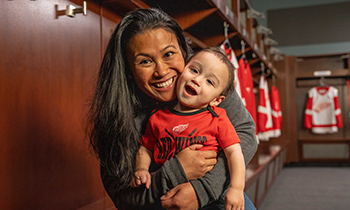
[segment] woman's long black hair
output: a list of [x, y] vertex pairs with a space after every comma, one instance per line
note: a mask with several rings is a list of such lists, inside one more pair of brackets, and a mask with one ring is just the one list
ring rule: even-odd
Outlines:
[[121, 21], [116, 28], [110, 40], [100, 67], [96, 90], [89, 112], [89, 119], [91, 123], [90, 134], [90, 142], [93, 149], [98, 156], [102, 165], [106, 170], [108, 174], [117, 177], [120, 183], [119, 187], [122, 188], [129, 184], [130, 178], [133, 172], [135, 154], [139, 148], [138, 141], [141, 135], [140, 131], [135, 127], [135, 118], [142, 107], [140, 99], [141, 95], [144, 95], [134, 82], [126, 60], [126, 53], [130, 39], [134, 36], [149, 30], [162, 28], [175, 34], [185, 61], [189, 55], [191, 50], [186, 41], [183, 31], [177, 22], [168, 15], [159, 9], [152, 8], [150, 9], [138, 9], [127, 14]]

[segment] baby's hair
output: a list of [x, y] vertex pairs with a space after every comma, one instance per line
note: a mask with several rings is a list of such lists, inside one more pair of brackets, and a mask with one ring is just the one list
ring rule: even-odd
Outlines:
[[196, 53], [191, 56], [190, 59], [194, 57], [196, 55], [201, 52], [208, 52], [213, 54], [221, 60], [226, 66], [229, 74], [228, 83], [222, 92], [221, 95], [225, 96], [233, 92], [234, 90], [234, 72], [235, 68], [230, 60], [228, 59], [223, 50], [222, 50], [218, 47], [209, 47], [196, 52]]

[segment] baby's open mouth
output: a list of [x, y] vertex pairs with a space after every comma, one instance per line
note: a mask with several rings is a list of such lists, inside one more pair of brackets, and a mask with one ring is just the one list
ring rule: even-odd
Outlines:
[[197, 93], [195, 89], [188, 85], [186, 85], [185, 88], [186, 92], [190, 95], [197, 95]]

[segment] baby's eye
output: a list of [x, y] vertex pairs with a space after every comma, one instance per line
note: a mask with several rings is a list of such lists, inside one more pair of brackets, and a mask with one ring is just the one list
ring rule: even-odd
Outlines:
[[191, 69], [192, 72], [196, 74], [200, 73], [199, 72], [197, 69]]
[[213, 86], [214, 86], [214, 82], [211, 80], [207, 79], [207, 81], [206, 79], [207, 83]]

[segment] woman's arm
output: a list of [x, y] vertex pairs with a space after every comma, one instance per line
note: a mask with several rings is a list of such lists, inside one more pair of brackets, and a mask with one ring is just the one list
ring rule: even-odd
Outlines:
[[[144, 185], [137, 188], [133, 188], [129, 187], [124, 189], [118, 189], [118, 179], [107, 174], [101, 165], [101, 176], [106, 191], [113, 201], [115, 205], [119, 210], [130, 209], [160, 209], [160, 202], [159, 198], [171, 189], [175, 187], [187, 182], [189, 184], [187, 177], [191, 179], [196, 179], [205, 175], [208, 171], [212, 169], [216, 162], [216, 152], [210, 151], [196, 151], [203, 145], [191, 145], [191, 146], [181, 151], [178, 155], [167, 161], [165, 163], [162, 167], [151, 174], [151, 187], [147, 190]], [[188, 207], [192, 204], [196, 204], [194, 209], [198, 209], [198, 204], [192, 200], [197, 198], [194, 189], [185, 188], [180, 195], [182, 195], [186, 198], [192, 198], [185, 201], [183, 198], [180, 203], [174, 205], [180, 208], [184, 207]]]
[[170, 160], [165, 162], [162, 168], [159, 169], [151, 174], [151, 185], [149, 189], [146, 189], [144, 185], [136, 188], [126, 187], [128, 188], [119, 189], [118, 182], [118, 178], [108, 175], [103, 166], [101, 166], [101, 176], [103, 184], [105, 189], [117, 208], [119, 210], [152, 209], [161, 209], [160, 204], [159, 198], [163, 195], [169, 190], [180, 184], [188, 181], [186, 176], [176, 156]]

